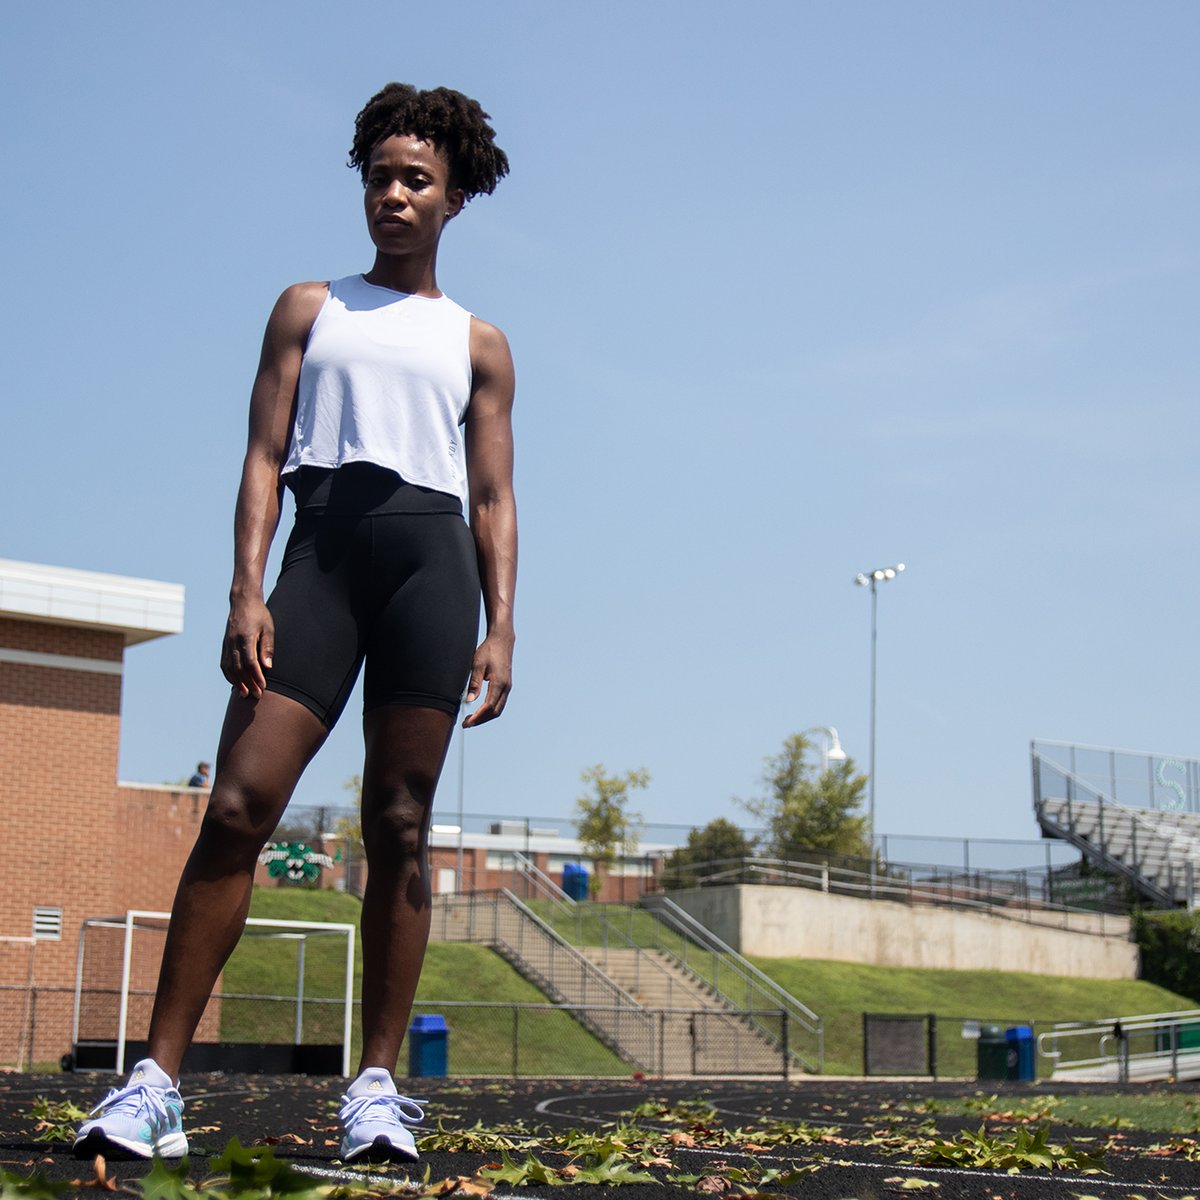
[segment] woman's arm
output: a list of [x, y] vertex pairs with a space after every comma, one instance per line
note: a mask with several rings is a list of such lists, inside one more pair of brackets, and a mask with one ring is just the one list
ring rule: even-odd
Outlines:
[[467, 694], [468, 701], [478, 698], [486, 681], [487, 693], [479, 708], [463, 721], [464, 727], [479, 725], [502, 714], [511, 686], [514, 639], [513, 611], [517, 558], [516, 508], [513, 487], [513, 441], [511, 417], [515, 385], [512, 357], [502, 331], [473, 317], [471, 326], [472, 394], [466, 418], [467, 469], [470, 494], [470, 524], [476, 543], [487, 628], [486, 636], [475, 653]]
[[263, 667], [271, 666], [274, 636], [273, 623], [264, 601], [263, 584], [267, 558], [280, 515], [281, 493], [280, 469], [286, 458], [295, 411], [296, 391], [302, 357], [312, 326], [328, 291], [325, 283], [301, 283], [288, 288], [279, 298], [268, 322], [250, 404], [248, 445], [242, 472], [235, 517], [234, 572], [230, 595], [230, 611], [221, 656], [221, 671], [239, 694], [258, 696], [266, 689]]

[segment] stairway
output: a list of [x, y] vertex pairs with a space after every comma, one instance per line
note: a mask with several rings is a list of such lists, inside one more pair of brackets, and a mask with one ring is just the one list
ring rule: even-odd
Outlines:
[[650, 1074], [787, 1074], [789, 1067], [787, 1016], [778, 1010], [743, 1013], [663, 952], [637, 947], [573, 947], [509, 892], [434, 896], [430, 940], [471, 942], [491, 946], [557, 1004], [578, 1006], [575, 1017], [624, 1059]]
[[582, 953], [645, 1008], [660, 1011], [660, 1055], [667, 1074], [778, 1074], [784, 1065], [780, 1047], [763, 1036], [751, 1018], [734, 1010], [709, 987], [681, 968], [672, 958], [658, 951], [624, 947], [593, 948], [581, 947]]

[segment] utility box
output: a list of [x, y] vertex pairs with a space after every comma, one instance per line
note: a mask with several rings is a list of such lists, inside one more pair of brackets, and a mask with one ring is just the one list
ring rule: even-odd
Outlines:
[[587, 868], [580, 863], [568, 862], [563, 865], [562, 880], [563, 891], [574, 901], [584, 901], [588, 899], [589, 876]]
[[1009, 1028], [1005, 1031], [1007, 1076], [1008, 1081], [1032, 1082], [1036, 1079], [1035, 1046], [1033, 1028], [1027, 1024]]
[[1004, 1031], [997, 1025], [985, 1025], [981, 1027], [977, 1043], [977, 1080], [982, 1081], [1003, 1081], [1008, 1079], [1008, 1045]]
[[408, 1075], [413, 1078], [445, 1077], [448, 1073], [448, 1027], [443, 1016], [435, 1014], [423, 1014], [413, 1018], [408, 1031]]

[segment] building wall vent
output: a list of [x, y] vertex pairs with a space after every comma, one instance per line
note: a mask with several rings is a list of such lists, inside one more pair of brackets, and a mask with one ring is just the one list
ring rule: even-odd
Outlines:
[[33, 936], [38, 939], [49, 940], [61, 940], [62, 930], [62, 909], [55, 907], [35, 907], [33, 911]]

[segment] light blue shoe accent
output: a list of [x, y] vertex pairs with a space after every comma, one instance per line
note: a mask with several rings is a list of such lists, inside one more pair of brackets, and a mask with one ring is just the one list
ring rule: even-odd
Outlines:
[[410, 1126], [420, 1122], [425, 1114], [420, 1106], [427, 1102], [399, 1095], [389, 1072], [382, 1068], [368, 1068], [354, 1081], [343, 1098], [340, 1116], [345, 1132], [340, 1151], [340, 1158], [347, 1163], [362, 1158], [373, 1162], [396, 1161], [416, 1161], [419, 1156]]
[[145, 1059], [135, 1065], [125, 1086], [111, 1090], [89, 1114], [89, 1118], [79, 1127], [73, 1147], [75, 1157], [88, 1158], [100, 1154], [110, 1157], [179, 1158], [187, 1153], [188, 1143], [182, 1129], [183, 1100], [170, 1079], [152, 1059]]

